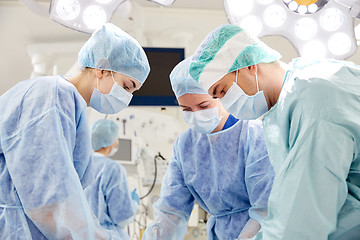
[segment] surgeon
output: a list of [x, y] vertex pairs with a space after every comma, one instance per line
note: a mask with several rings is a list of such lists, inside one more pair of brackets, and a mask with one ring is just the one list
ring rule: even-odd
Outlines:
[[222, 25], [209, 34], [197, 50], [191, 64], [190, 73], [213, 97], [219, 98], [225, 108], [232, 114], [241, 119], [255, 119], [264, 114], [263, 120], [266, 142], [270, 158], [276, 174], [272, 191], [269, 200], [269, 215], [265, 220], [261, 231], [254, 239], [275, 240], [301, 240], [308, 239], [325, 240], [329, 239], [346, 240], [359, 239], [360, 235], [360, 94], [360, 67], [351, 62], [332, 60], [322, 60], [299, 58], [294, 60], [287, 66], [279, 62], [280, 55], [255, 37], [235, 25]]
[[194, 205], [195, 201], [207, 212], [212, 215], [207, 222], [207, 236], [209, 240], [222, 239], [243, 239], [254, 236], [259, 230], [263, 219], [267, 214], [267, 203], [273, 180], [274, 174], [268, 158], [261, 122], [257, 121], [239, 121], [227, 113], [219, 101], [214, 99], [204, 91], [198, 83], [194, 81], [188, 73], [190, 63], [190, 59], [186, 59], [177, 65], [170, 74], [172, 88], [179, 102], [185, 121], [189, 124], [190, 128], [179, 136], [174, 144], [173, 155], [162, 183], [160, 198], [154, 205], [154, 222], [148, 226], [143, 239], [179, 240], [184, 238], [187, 231], [187, 224]]
[[118, 149], [118, 139], [119, 127], [113, 120], [102, 119], [97, 121], [92, 125], [91, 132], [91, 139], [92, 147], [94, 151], [93, 172], [95, 180], [85, 190], [85, 194], [89, 204], [98, 219], [102, 227], [118, 232], [122, 240], [130, 239], [124, 227], [129, 224], [133, 220], [140, 201], [135, 189], [131, 194], [128, 187], [126, 168], [107, 157], [113, 156]]
[[92, 180], [92, 153], [87, 113], [87, 105], [102, 113], [115, 113], [126, 107], [129, 103], [133, 92], [143, 84], [149, 72], [149, 63], [143, 50], [136, 40], [112, 24], [106, 24], [101, 28], [94, 32], [79, 52], [78, 60], [84, 71], [73, 77], [53, 76], [40, 77], [21, 82], [0, 96], [0, 239], [80, 239], [121, 239], [116, 232], [101, 228], [86, 200], [83, 190]]

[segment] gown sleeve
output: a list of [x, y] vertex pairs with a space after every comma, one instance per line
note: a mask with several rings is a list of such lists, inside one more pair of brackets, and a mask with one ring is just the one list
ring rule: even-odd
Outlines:
[[112, 162], [111, 164], [106, 167], [107, 171], [103, 174], [110, 177], [106, 191], [105, 197], [109, 215], [113, 222], [123, 227], [124, 227], [133, 221], [138, 205], [131, 197], [130, 192], [128, 187], [127, 174], [125, 169], [117, 163]]
[[245, 171], [245, 182], [249, 197], [249, 201], [251, 205], [249, 212], [250, 217], [247, 223], [242, 230], [239, 236], [241, 238], [255, 235], [259, 230], [263, 220], [267, 215], [267, 210], [268, 200], [273, 183], [274, 173], [271, 163], [270, 163], [265, 141], [263, 129], [261, 123], [258, 121], [249, 121], [248, 135], [246, 144], [248, 149], [247, 152]]
[[[73, 161], [73, 153], [76, 141], [77, 127], [69, 116], [61, 111], [57, 107], [53, 107], [26, 122], [17, 132], [4, 141], [6, 148], [6, 163], [13, 182], [16, 189], [16, 193], [25, 213], [47, 239], [109, 239], [109, 234], [116, 238], [116, 234], [108, 232], [102, 229], [90, 209], [85, 198], [77, 170], [83, 169], [80, 175], [85, 176], [89, 169]], [[85, 184], [90, 180], [84, 178]]]
[[177, 160], [178, 156], [176, 150], [176, 142], [174, 145], [174, 153], [171, 161], [166, 171], [162, 184], [160, 198], [153, 206], [154, 212], [154, 222], [147, 227], [142, 240], [174, 240], [183, 239], [187, 231], [187, 223], [194, 205], [195, 200], [185, 183], [181, 169]]

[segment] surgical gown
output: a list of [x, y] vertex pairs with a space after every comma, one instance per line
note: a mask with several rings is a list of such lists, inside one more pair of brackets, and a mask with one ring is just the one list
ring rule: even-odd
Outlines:
[[108, 232], [102, 230], [86, 201], [83, 190], [92, 180], [91, 168], [92, 156], [88, 123], [86, 103], [73, 85], [60, 76], [42, 77], [21, 82], [0, 97], [0, 239], [37, 239], [96, 239], [108, 239]]
[[263, 120], [265, 134], [269, 155], [276, 174], [272, 191], [269, 200], [269, 216], [264, 221], [262, 229], [255, 239], [274, 240], [328, 240], [360, 240], [360, 91], [360, 67], [349, 62], [331, 60], [311, 61], [299, 58], [294, 60], [287, 72], [277, 104], [266, 114]]
[[138, 205], [135, 200], [132, 200], [128, 186], [126, 169], [124, 167], [112, 160], [99, 153], [94, 153], [93, 172], [95, 179], [85, 190], [85, 194], [91, 208], [99, 220], [101, 226], [107, 229], [113, 230], [118, 232], [124, 240], [130, 239], [124, 227], [132, 221], [136, 212]]
[[263, 210], [267, 208], [267, 203], [272, 184], [274, 173], [269, 161], [264, 139], [261, 121], [238, 121], [235, 125], [225, 130], [212, 134], [201, 134], [190, 129], [180, 135], [174, 144], [173, 156], [162, 183], [160, 199], [154, 204], [154, 222], [148, 226], [143, 239], [179, 240], [184, 238], [187, 231], [187, 223], [193, 208], [195, 200], [207, 212], [211, 214], [206, 226], [208, 239], [213, 240], [219, 239], [224, 240], [232, 240], [236, 239], [249, 219], [249, 215], [261, 224], [262, 216], [256, 214], [256, 210]]

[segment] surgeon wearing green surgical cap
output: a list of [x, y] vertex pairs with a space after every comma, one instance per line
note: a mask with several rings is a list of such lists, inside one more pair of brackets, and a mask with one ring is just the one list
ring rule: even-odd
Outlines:
[[220, 100], [227, 111], [239, 119], [256, 119], [262, 115], [266, 142], [271, 162], [276, 174], [268, 205], [269, 215], [264, 221], [260, 232], [252, 239], [276, 240], [295, 240], [312, 239], [316, 240], [337, 239], [345, 240], [360, 239], [360, 67], [352, 62], [324, 59], [320, 60], [301, 58], [294, 59], [288, 66], [280, 62], [280, 54], [244, 30], [234, 25], [223, 25], [211, 32], [200, 45], [193, 57], [189, 71], [191, 76], [200, 83], [209, 94]]

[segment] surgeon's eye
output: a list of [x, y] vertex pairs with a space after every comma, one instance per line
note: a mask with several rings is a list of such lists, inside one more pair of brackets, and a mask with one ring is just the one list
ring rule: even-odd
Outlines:
[[124, 88], [126, 90], [130, 90], [130, 89], [125, 83]]
[[205, 109], [209, 107], [208, 103], [207, 105], [201, 105], [200, 107], [201, 109]]

